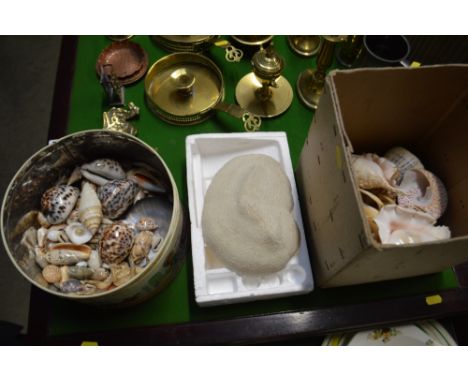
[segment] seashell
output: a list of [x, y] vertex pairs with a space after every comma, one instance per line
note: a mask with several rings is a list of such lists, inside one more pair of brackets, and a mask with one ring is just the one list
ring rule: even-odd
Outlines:
[[87, 280], [86, 283], [89, 284], [94, 285], [97, 289], [102, 290], [107, 290], [112, 284], [113, 280], [112, 275], [111, 273], [106, 271], [107, 273], [107, 277], [103, 280]]
[[78, 211], [79, 209], [79, 219], [82, 224], [87, 228], [92, 235], [94, 235], [98, 229], [101, 223], [103, 216], [101, 203], [94, 188], [87, 182], [83, 182]]
[[[66, 221], [66, 224], [69, 224], [80, 221], [79, 220], [79, 211], [76, 207], [70, 214]], [[79, 205], [80, 201], [78, 201], [78, 205]], [[81, 196], [80, 199], [81, 201]]]
[[70, 175], [67, 181], [67, 185], [71, 185], [77, 182], [82, 179], [81, 167], [76, 167], [75, 168]]
[[66, 226], [65, 231], [68, 237], [72, 243], [77, 244], [82, 244], [86, 243], [92, 239], [93, 235], [82, 223], [77, 222], [69, 224], [70, 225]]
[[56, 244], [49, 248], [49, 249], [45, 256], [46, 260], [50, 263], [56, 265], [70, 265], [75, 264], [83, 260], [88, 260], [90, 256], [92, 250], [89, 246], [85, 245], [70, 244], [66, 243]]
[[38, 242], [37, 237], [38, 239], [37, 229], [33, 227], [31, 227], [24, 231], [20, 244], [24, 246], [28, 251], [34, 251], [35, 246], [38, 246]]
[[123, 214], [133, 202], [139, 190], [137, 184], [130, 180], [116, 180], [108, 182], [99, 188], [98, 192], [98, 196], [102, 204], [103, 211], [106, 216], [112, 219], [117, 218]]
[[21, 235], [27, 230], [31, 227], [34, 226], [37, 221], [37, 218], [39, 211], [35, 210], [32, 210], [27, 213], [21, 217], [16, 225], [12, 231], [10, 238], [12, 240]]
[[398, 196], [398, 204], [404, 207], [411, 208], [425, 212], [431, 215], [434, 219], [438, 219], [444, 212], [447, 206], [448, 200], [447, 192], [441, 180], [431, 172], [424, 170], [415, 169], [406, 171], [399, 188], [406, 193]]
[[144, 216], [140, 218], [140, 220], [135, 224], [135, 228], [140, 231], [153, 231], [157, 229], [159, 227], [154, 219], [148, 216]]
[[61, 281], [62, 277], [61, 270], [58, 266], [54, 265], [48, 265], [42, 269], [42, 274], [45, 280], [49, 283], [58, 283]]
[[78, 280], [74, 279], [70, 279], [65, 281], [64, 281], [59, 284], [59, 289], [64, 293], [75, 293], [80, 292], [85, 290], [85, 286]]
[[47, 252], [41, 247], [37, 246], [34, 250], [35, 256], [35, 260], [41, 269], [45, 268], [49, 263], [46, 256]]
[[133, 263], [139, 265], [143, 259], [146, 259], [152, 247], [153, 243], [153, 233], [150, 231], [142, 231], [137, 234], [135, 238], [134, 243], [132, 247], [130, 257]]
[[62, 224], [63, 225], [59, 225], [51, 226], [49, 229], [47, 233], [47, 238], [49, 241], [56, 242], [68, 242], [69, 240], [68, 236], [67, 235], [63, 229], [67, 226]]
[[81, 280], [88, 279], [92, 278], [94, 271], [91, 269], [86, 267], [70, 266], [66, 266], [66, 270], [69, 277], [75, 279]]
[[380, 240], [383, 244], [409, 244], [425, 242], [436, 240], [442, 240], [450, 238], [450, 231], [448, 227], [444, 226], [434, 226], [435, 220], [431, 215], [394, 205], [386, 205], [380, 211], [378, 215], [374, 220], [378, 227], [378, 231]]
[[374, 239], [379, 240], [378, 230], [378, 226], [374, 220], [378, 215], [380, 211], [366, 204], [364, 204], [363, 208], [364, 214], [370, 227], [371, 232], [374, 238]]
[[166, 188], [164, 184], [152, 174], [147, 170], [143, 168], [136, 168], [127, 172], [127, 179], [131, 180], [140, 186], [144, 190], [154, 193], [162, 193], [166, 192]]
[[401, 192], [395, 187], [399, 173], [397, 167], [391, 162], [374, 154], [366, 154], [362, 156], [353, 155], [352, 160], [352, 168], [360, 188], [369, 189], [382, 188], [397, 193]]
[[120, 164], [116, 161], [108, 158], [98, 159], [92, 162], [85, 164], [81, 166], [81, 172], [84, 177], [94, 183], [100, 185], [104, 184], [111, 180], [121, 179], [125, 179], [126, 175]]
[[81, 261], [77, 263], [76, 262], [75, 266], [80, 267], [86, 267], [88, 266], [88, 262], [86, 261]]
[[144, 199], [149, 196], [148, 195], [147, 191], [140, 189], [135, 197], [133, 202], [134, 204], [143, 199]]
[[119, 286], [120, 286], [126, 283], [132, 278], [134, 274], [132, 270], [129, 265], [125, 262], [124, 263], [118, 264], [113, 264], [111, 265], [111, 269], [112, 281], [114, 285]]
[[103, 268], [99, 268], [94, 270], [93, 271], [92, 277], [91, 275], [92, 280], [100, 281], [104, 281], [110, 274], [110, 273], [107, 269]]
[[45, 248], [47, 243], [47, 239], [48, 231], [46, 228], [42, 227], [37, 230], [37, 242], [39, 247], [41, 248]]
[[39, 212], [37, 215], [37, 220], [40, 226], [45, 228], [49, 228], [51, 225], [47, 219], [42, 212]]
[[79, 194], [79, 190], [74, 187], [66, 185], [60, 185], [49, 188], [42, 196], [41, 201], [41, 208], [47, 220], [51, 224], [59, 224], [65, 221], [73, 209], [77, 201]]
[[375, 205], [377, 208], [377, 210], [381, 209], [385, 204], [379, 197], [371, 192], [368, 191], [363, 189], [360, 189], [361, 194], [363, 194], [363, 199], [366, 206], [367, 204], [368, 206], [369, 202], [375, 204]]
[[418, 158], [408, 150], [402, 147], [394, 147], [389, 150], [385, 153], [384, 157], [392, 162], [396, 165], [402, 175], [409, 170], [415, 169], [419, 169], [423, 170], [424, 166]]
[[101, 268], [101, 259], [98, 250], [92, 250], [92, 251], [88, 260], [88, 266], [92, 269], [96, 270]]
[[99, 251], [102, 261], [106, 263], [118, 264], [124, 260], [129, 254], [133, 244], [134, 236], [133, 231], [126, 224], [113, 224], [106, 229], [103, 233], [103, 235], [99, 243]]

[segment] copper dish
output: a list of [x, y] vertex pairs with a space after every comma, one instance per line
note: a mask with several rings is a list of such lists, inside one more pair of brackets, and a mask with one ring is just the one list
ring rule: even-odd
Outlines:
[[142, 78], [146, 72], [148, 67], [148, 58], [147, 54], [140, 45], [128, 40], [123, 41], [117, 41], [112, 43], [101, 52], [97, 60], [96, 67], [96, 71], [100, 77], [102, 65], [112, 65], [113, 72], [122, 85], [127, 85], [135, 82]]

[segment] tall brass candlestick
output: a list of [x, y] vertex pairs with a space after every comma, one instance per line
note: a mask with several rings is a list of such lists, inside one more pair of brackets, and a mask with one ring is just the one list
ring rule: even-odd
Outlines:
[[304, 103], [308, 107], [312, 109], [316, 109], [324, 87], [326, 73], [328, 69], [333, 63], [335, 44], [344, 40], [347, 36], [323, 36], [323, 43], [317, 57], [317, 67], [315, 70], [311, 69], [307, 69], [300, 74], [297, 83], [297, 89], [299, 97]]

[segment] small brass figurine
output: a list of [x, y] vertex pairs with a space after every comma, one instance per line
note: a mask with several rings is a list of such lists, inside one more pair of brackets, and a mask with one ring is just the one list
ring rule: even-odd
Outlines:
[[116, 76], [113, 72], [112, 64], [106, 64], [101, 66], [101, 71], [100, 82], [106, 94], [106, 104], [110, 106], [119, 106], [124, 105], [124, 88], [119, 81]]
[[132, 135], [137, 135], [137, 129], [127, 121], [139, 115], [139, 108], [133, 102], [129, 102], [128, 107], [113, 107], [108, 111], [103, 113], [103, 129], [108, 130], [128, 133]]

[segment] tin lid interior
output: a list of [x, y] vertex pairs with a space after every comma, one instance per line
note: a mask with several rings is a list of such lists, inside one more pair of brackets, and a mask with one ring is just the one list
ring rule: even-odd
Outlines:
[[177, 116], [193, 116], [211, 110], [223, 97], [223, 82], [221, 73], [214, 63], [205, 57], [197, 54], [189, 53], [176, 53], [165, 57], [155, 63], [149, 72], [145, 83], [147, 95], [155, 106], [167, 114]]

